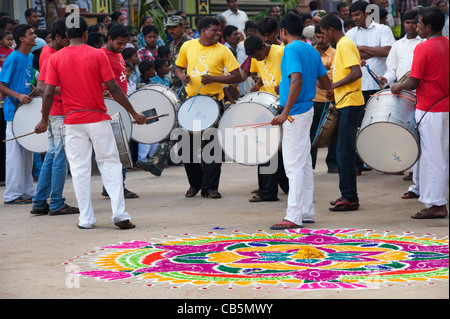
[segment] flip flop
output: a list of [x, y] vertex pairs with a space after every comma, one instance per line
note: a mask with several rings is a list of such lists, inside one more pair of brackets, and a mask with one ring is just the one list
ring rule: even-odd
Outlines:
[[32, 203], [32, 199], [26, 199], [21, 196], [15, 199], [16, 200], [9, 201], [5, 201], [4, 204], [30, 204]]
[[303, 226], [302, 225], [298, 225], [294, 223], [287, 220], [283, 220], [279, 222], [278, 223], [271, 226], [270, 227], [271, 230], [281, 230], [292, 229], [303, 228]]
[[336, 203], [334, 207], [330, 207], [329, 210], [332, 211], [349, 211], [358, 210], [359, 208], [359, 203], [357, 202], [350, 202], [344, 199], [343, 200]]
[[136, 225], [132, 223], [128, 220], [123, 220], [125, 221], [121, 221], [119, 222], [113, 224], [121, 229], [131, 229], [136, 227]]
[[433, 211], [430, 209], [423, 209], [411, 217], [411, 218], [416, 219], [430, 219], [445, 218], [447, 215], [448, 214], [446, 210], [445, 211], [441, 213]]
[[408, 199], [419, 198], [419, 195], [418, 195], [411, 191], [409, 191], [405, 193], [400, 197], [403, 199]]
[[202, 194], [202, 196], [203, 198], [218, 199], [222, 197], [220, 193], [218, 191], [212, 190], [208, 190], [206, 194]]
[[192, 185], [187, 192], [186, 191], [185, 197], [190, 198], [195, 196], [195, 195], [201, 190], [194, 187]]
[[124, 191], [124, 198], [127, 199], [139, 198], [139, 196], [135, 193], [130, 191], [125, 188]]

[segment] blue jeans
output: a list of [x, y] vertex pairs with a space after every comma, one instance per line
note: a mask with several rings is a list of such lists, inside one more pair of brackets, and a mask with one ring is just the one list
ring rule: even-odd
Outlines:
[[342, 197], [353, 202], [359, 201], [358, 197], [355, 166], [356, 154], [356, 136], [364, 106], [350, 106], [339, 109], [339, 117], [336, 144], [336, 158], [338, 166], [339, 180], [339, 186]]
[[64, 187], [67, 173], [67, 166], [65, 153], [61, 133], [61, 127], [64, 123], [64, 116], [50, 116], [48, 129], [49, 147], [42, 165], [35, 196], [33, 198], [33, 209], [44, 209], [47, 203], [47, 199], [50, 198], [49, 206], [51, 211], [56, 211], [65, 207], [65, 198], [62, 197]]

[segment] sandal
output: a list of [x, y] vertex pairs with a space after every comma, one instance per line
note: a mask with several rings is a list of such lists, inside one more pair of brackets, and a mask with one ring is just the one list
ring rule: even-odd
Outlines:
[[139, 198], [139, 196], [135, 193], [130, 191], [125, 188], [124, 189], [124, 198], [126, 199]]
[[185, 197], [189, 198], [192, 197], [193, 197], [201, 190], [194, 187], [192, 185], [187, 192], [186, 191]]
[[446, 217], [448, 213], [446, 208], [445, 205], [443, 206], [433, 206], [427, 209], [424, 209], [415, 214], [416, 215], [411, 216], [411, 218], [416, 219], [429, 219], [444, 218]]
[[121, 221], [119, 222], [113, 224], [121, 229], [131, 229], [136, 227], [136, 225], [132, 223], [128, 220], [123, 220], [125, 221]]
[[217, 199], [222, 197], [220, 193], [216, 190], [208, 190], [206, 194], [202, 194], [203, 199], [204, 198]]
[[70, 206], [66, 204], [62, 209], [55, 211], [50, 210], [49, 215], [53, 216], [58, 215], [75, 214], [79, 214], [79, 209], [75, 207]]
[[264, 199], [257, 195], [254, 195], [250, 200], [249, 198], [249, 202], [260, 202], [264, 201]]
[[408, 199], [419, 198], [419, 195], [418, 195], [411, 191], [409, 191], [405, 193], [400, 197], [403, 199]]
[[303, 226], [302, 225], [298, 225], [294, 223], [284, 219], [283, 220], [271, 226], [270, 227], [271, 230], [283, 230], [290, 229], [303, 228]]
[[345, 199], [340, 200], [342, 201], [336, 202], [336, 204], [334, 206], [329, 208], [330, 211], [349, 211], [358, 210], [359, 206], [359, 203], [357, 202], [351, 202]]
[[32, 199], [31, 198], [27, 199], [26, 199], [21, 196], [15, 199], [16, 200], [9, 201], [5, 201], [4, 204], [30, 204], [32, 203]]
[[337, 203], [342, 201], [343, 199], [343, 197], [340, 197], [334, 201], [330, 201], [330, 205], [335, 206], [336, 204]]
[[259, 193], [260, 189], [259, 188], [251, 191], [252, 194], [256, 194]]

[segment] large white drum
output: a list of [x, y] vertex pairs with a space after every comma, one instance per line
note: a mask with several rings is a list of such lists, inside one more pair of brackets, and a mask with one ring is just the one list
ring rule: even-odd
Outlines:
[[[36, 126], [42, 117], [41, 108], [42, 110], [42, 97], [34, 97], [30, 103], [21, 105], [15, 112], [12, 123], [12, 131], [14, 136], [17, 137], [34, 131]], [[25, 149], [34, 153], [43, 153], [47, 152], [49, 144], [48, 143], [48, 134], [32, 134], [17, 139], [17, 142]]]
[[416, 124], [415, 117], [415, 96], [412, 92], [403, 91], [398, 95], [393, 95], [389, 89], [380, 91], [370, 98], [366, 105], [365, 114], [356, 138], [356, 149], [359, 156], [365, 163], [376, 170], [387, 173], [393, 173], [402, 172], [413, 166], [418, 159], [420, 154], [419, 136], [415, 128]]
[[259, 92], [254, 92], [247, 94], [239, 99], [238, 102], [242, 102], [242, 101], [259, 103], [264, 105], [269, 106], [281, 113], [281, 109], [279, 97], [270, 93], [262, 91], [257, 91]]
[[130, 141], [132, 133], [132, 120], [131, 116], [126, 109], [121, 106], [118, 102], [111, 98], [105, 98], [104, 100], [106, 108], [107, 108], [107, 112], [111, 117], [117, 113], [117, 112], [120, 113], [121, 117], [121, 121], [123, 126], [125, 130], [127, 140]]
[[167, 87], [155, 84], [145, 86], [131, 94], [128, 99], [137, 113], [142, 113], [147, 117], [159, 116], [164, 114], [168, 115], [156, 119], [147, 121], [147, 123], [143, 125], [133, 124], [132, 134], [131, 135], [132, 139], [138, 142], [146, 144], [151, 144], [156, 143], [168, 137], [170, 133], [176, 126], [176, 113], [180, 105], [180, 101], [174, 91]]
[[212, 97], [201, 95], [197, 95], [186, 100], [182, 103], [178, 111], [177, 117], [179, 125], [190, 132], [202, 132], [207, 129], [216, 125], [220, 116], [220, 110], [217, 102]]
[[281, 130], [280, 126], [273, 126], [269, 123], [280, 113], [274, 107], [273, 101], [261, 99], [257, 103], [253, 100], [248, 101], [240, 99], [237, 103], [226, 110], [221, 118], [218, 126], [221, 138], [219, 140], [226, 157], [231, 159], [239, 164], [252, 166], [266, 163], [278, 153], [281, 141]]

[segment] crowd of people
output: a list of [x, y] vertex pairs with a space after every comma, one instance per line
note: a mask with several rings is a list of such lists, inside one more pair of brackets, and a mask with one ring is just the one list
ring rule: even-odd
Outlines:
[[[157, 29], [151, 16], [141, 19], [138, 35], [126, 30], [121, 12], [99, 16], [95, 25], [90, 25], [81, 17], [79, 26], [68, 26], [65, 18], [58, 19], [49, 30], [40, 30], [40, 13], [31, 8], [25, 11], [26, 24], [18, 24], [5, 13], [0, 15], [0, 91], [3, 95], [2, 137], [7, 139], [1, 165], [1, 181], [5, 185], [4, 204], [32, 204], [31, 214], [80, 214], [78, 228], [92, 228], [96, 222], [90, 197], [90, 182], [92, 149], [104, 186], [101, 194], [111, 199], [113, 224], [121, 228], [135, 228], [125, 208], [125, 199], [140, 197], [125, 187], [126, 171], [122, 167], [103, 98], [112, 98], [125, 108], [140, 126], [148, 119], [134, 110], [127, 97], [146, 85], [157, 84], [171, 88], [182, 101], [200, 95], [209, 96], [217, 102], [221, 114], [246, 94], [261, 91], [279, 97], [281, 110], [272, 121], [272, 125], [281, 126], [283, 132], [276, 173], [262, 173], [269, 163], [258, 164], [257, 185], [250, 202], [276, 201], [279, 187], [288, 195], [286, 214], [281, 221], [271, 226], [274, 230], [296, 228], [315, 221], [313, 172], [317, 159], [317, 148], [311, 147], [324, 111], [332, 104], [339, 112], [336, 137], [328, 146], [326, 161], [329, 174], [339, 174], [339, 198], [330, 202], [330, 211], [358, 210], [360, 204], [357, 188], [357, 176], [370, 169], [356, 154], [356, 137], [368, 99], [382, 89], [389, 88], [394, 95], [404, 90], [415, 92], [421, 156], [405, 180], [412, 179], [413, 185], [400, 198], [405, 199], [418, 198], [426, 207], [411, 217], [419, 219], [446, 217], [449, 158], [449, 130], [448, 4], [442, 0], [429, 7], [417, 6], [417, 1], [403, 1], [401, 10], [402, 37], [394, 38], [390, 1], [375, 2], [380, 14], [374, 19], [366, 1], [340, 2], [335, 13], [318, 9], [315, 0], [310, 3], [311, 14], [290, 10], [282, 15], [280, 7], [272, 6], [267, 17], [254, 22], [240, 8], [237, 0], [227, 0], [228, 10], [215, 17], [198, 17], [192, 30], [184, 12], [178, 11], [164, 20], [164, 30]], [[17, 107], [30, 102], [34, 96], [42, 96], [42, 119], [35, 128], [36, 133], [48, 132], [49, 148], [45, 155], [30, 153], [15, 140], [11, 125]], [[198, 153], [191, 136], [190, 160], [183, 163], [189, 184], [185, 197], [220, 198], [221, 161], [194, 160]], [[170, 152], [176, 141], [167, 138], [155, 144], [130, 142], [134, 170], [141, 169], [159, 176], [171, 161]], [[78, 207], [68, 206], [63, 195], [68, 159]], [[65, 148], [60, 127], [65, 125]], [[199, 149], [205, 148], [210, 141], [204, 141]], [[39, 182], [35, 190], [33, 177]]]

